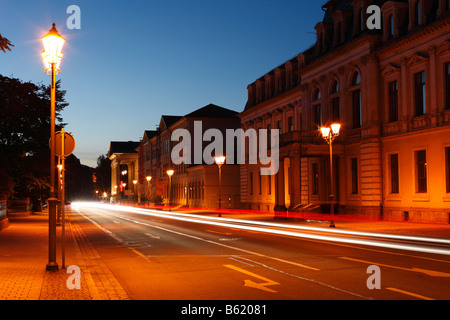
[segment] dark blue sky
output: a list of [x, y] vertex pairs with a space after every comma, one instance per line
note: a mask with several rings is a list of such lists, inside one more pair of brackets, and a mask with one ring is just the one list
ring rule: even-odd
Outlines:
[[[40, 54], [43, 50], [40, 38], [48, 32], [53, 21], [66, 40], [60, 76], [63, 89], [67, 91], [66, 99], [70, 104], [63, 113], [64, 121], [68, 123], [66, 130], [72, 133], [76, 141], [75, 155], [85, 164], [95, 166], [97, 157], [108, 151], [110, 141], [137, 141], [142, 138], [144, 130], [156, 129], [162, 114], [183, 115], [211, 103], [242, 112], [247, 98], [247, 85], [274, 68], [295, 56], [315, 42], [314, 25], [323, 19], [322, 7], [326, 0], [171, 0], [148, 1], [140, 0], [122, 1], [0, 0], [0, 33], [15, 45], [12, 52], [0, 53], [0, 74], [28, 81], [49, 83], [49, 78], [44, 72]], [[81, 10], [81, 30], [68, 30], [66, 22], [70, 15], [65, 12], [70, 5], [78, 5]]]

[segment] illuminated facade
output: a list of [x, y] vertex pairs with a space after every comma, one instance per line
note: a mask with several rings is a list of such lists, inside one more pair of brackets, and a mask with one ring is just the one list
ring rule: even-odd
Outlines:
[[[265, 75], [248, 86], [248, 101], [244, 111], [240, 114], [242, 128], [269, 129], [280, 129], [280, 169], [275, 176], [259, 176], [259, 165], [241, 165], [241, 200], [246, 208], [284, 212], [325, 212], [329, 210], [330, 180], [329, 147], [320, 135], [319, 128], [332, 122], [342, 123], [341, 134], [333, 144], [333, 167], [337, 213], [368, 216], [390, 220], [401, 220], [450, 223], [450, 3], [446, 0], [375, 1], [367, 0], [332, 0], [323, 5], [324, 20], [316, 24], [317, 40], [315, 45]], [[366, 8], [373, 4], [380, 5], [382, 21], [380, 30], [369, 30], [365, 22], [368, 18]]]
[[138, 177], [138, 151], [136, 150], [139, 146], [139, 142], [134, 142], [130, 141], [126, 142], [122, 142], [112, 141], [110, 145], [108, 156], [111, 161], [111, 198], [113, 202], [117, 200], [129, 200], [133, 201], [136, 193], [137, 195], [136, 187], [133, 183]]
[[[170, 198], [171, 205], [195, 208], [218, 208], [219, 177], [217, 164], [205, 164], [203, 156], [199, 163], [194, 160], [195, 148], [199, 147], [202, 157], [206, 146], [211, 143], [203, 140], [203, 135], [209, 129], [218, 129], [225, 138], [225, 129], [240, 129], [240, 121], [236, 112], [213, 104], [209, 104], [184, 116], [172, 116], [162, 115], [158, 130], [145, 132], [139, 148], [139, 184], [141, 194], [149, 195], [154, 194], [162, 196], [168, 202]], [[224, 164], [222, 168], [222, 208], [238, 208], [240, 204], [239, 183], [239, 165], [233, 164]], [[179, 144], [187, 143], [187, 141], [172, 141], [172, 133], [178, 129], [185, 130], [191, 138], [189, 163], [174, 163], [173, 156], [183, 156], [183, 154], [173, 154], [173, 148]], [[174, 172], [170, 182], [167, 172], [171, 168]], [[151, 180], [147, 183], [146, 176], [152, 176]], [[196, 124], [200, 131], [196, 132]], [[202, 145], [198, 146], [198, 138]], [[202, 134], [196, 138], [195, 134]], [[225, 139], [223, 145], [227, 145]]]

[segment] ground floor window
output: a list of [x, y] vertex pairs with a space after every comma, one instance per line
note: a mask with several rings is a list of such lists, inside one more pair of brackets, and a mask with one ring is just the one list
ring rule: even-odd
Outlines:
[[390, 193], [399, 193], [399, 181], [398, 160], [398, 154], [392, 154], [389, 156], [390, 180]]
[[416, 177], [415, 181], [416, 187], [416, 193], [427, 193], [427, 167], [426, 154], [426, 150], [420, 150], [415, 152], [415, 165]]
[[446, 193], [450, 193], [450, 147], [446, 147], [445, 150], [445, 161], [446, 179]]
[[352, 158], [351, 161], [351, 182], [352, 190], [351, 188], [352, 194], [358, 194], [358, 163], [357, 158]]

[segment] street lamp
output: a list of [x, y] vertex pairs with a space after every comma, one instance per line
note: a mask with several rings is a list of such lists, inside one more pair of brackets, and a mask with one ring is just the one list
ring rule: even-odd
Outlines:
[[341, 125], [338, 123], [334, 123], [329, 127], [323, 127], [320, 129], [323, 137], [329, 145], [330, 147], [330, 173], [331, 189], [330, 200], [331, 216], [330, 227], [334, 228], [335, 227], [334, 220], [334, 204], [333, 200], [334, 196], [334, 190], [333, 171], [332, 148], [332, 144], [338, 135], [339, 136]]
[[171, 180], [173, 173], [174, 175], [174, 170], [170, 169], [171, 170], [167, 170], [167, 174], [169, 177], [169, 193], [168, 197], [169, 211], [171, 211], [170, 205], [171, 199], [171, 189], [172, 185]]
[[50, 29], [48, 34], [41, 38], [44, 46], [44, 52], [42, 52], [42, 57], [45, 68], [44, 70], [51, 78], [51, 101], [50, 144], [50, 198], [48, 199], [49, 205], [49, 260], [46, 266], [46, 270], [51, 271], [58, 271], [58, 265], [56, 261], [56, 208], [57, 202], [55, 190], [55, 145], [56, 141], [55, 134], [55, 107], [56, 101], [55, 79], [56, 75], [60, 73], [60, 66], [63, 55], [62, 50], [65, 40], [59, 33], [54, 22], [51, 29]]
[[146, 178], [147, 182], [148, 191], [147, 193], [147, 197], [150, 193], [150, 182], [152, 178], [151, 176], [147, 176]]
[[215, 162], [218, 166], [219, 170], [219, 209], [219, 217], [221, 217], [221, 211], [220, 213], [221, 205], [221, 167], [225, 162], [226, 157], [224, 156], [216, 156], [215, 158]]
[[133, 202], [136, 202], [136, 185], [138, 181], [139, 180], [133, 180], [133, 186], [134, 184], [133, 189]]

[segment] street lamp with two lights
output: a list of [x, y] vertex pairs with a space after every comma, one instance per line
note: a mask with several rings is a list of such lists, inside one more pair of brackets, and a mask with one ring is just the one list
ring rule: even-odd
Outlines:
[[330, 149], [330, 168], [331, 194], [329, 195], [330, 201], [330, 206], [331, 218], [330, 227], [335, 228], [334, 219], [334, 196], [335, 191], [334, 190], [333, 169], [332, 146], [333, 141], [339, 136], [340, 132], [341, 125], [338, 123], [334, 123], [329, 127], [323, 127], [320, 129], [323, 137], [329, 145]]

